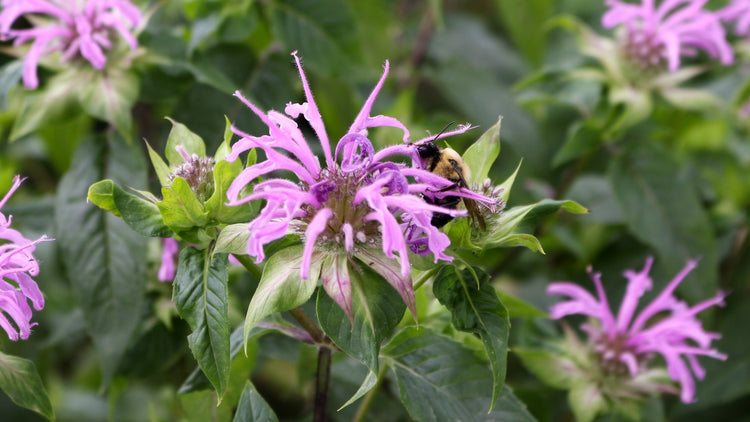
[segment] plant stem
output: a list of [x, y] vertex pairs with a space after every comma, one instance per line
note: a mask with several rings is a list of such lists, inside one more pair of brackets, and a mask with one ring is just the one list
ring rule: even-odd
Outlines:
[[329, 345], [325, 334], [315, 323], [304, 311], [301, 307], [299, 307], [289, 310], [291, 314], [297, 321], [312, 337], [316, 344], [321, 345]]
[[313, 422], [327, 422], [327, 407], [328, 389], [330, 378], [330, 372], [332, 351], [329, 347], [319, 346], [318, 349], [318, 360], [316, 378], [316, 382], [314, 406], [314, 417]]
[[251, 259], [248, 255], [241, 255], [235, 254], [234, 256], [243, 266], [243, 267], [255, 277], [260, 279], [262, 275], [262, 271]]
[[386, 366], [381, 366], [379, 370], [376, 384], [372, 388], [365, 396], [357, 410], [352, 422], [359, 422], [363, 421], [365, 416], [369, 410], [379, 389], [379, 388], [383, 381], [387, 368]]

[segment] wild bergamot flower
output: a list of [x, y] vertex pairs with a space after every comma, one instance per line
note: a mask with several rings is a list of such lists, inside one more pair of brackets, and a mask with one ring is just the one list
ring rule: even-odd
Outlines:
[[[432, 196], [463, 195], [479, 200], [493, 201], [465, 189], [440, 192], [442, 188], [452, 185], [450, 181], [424, 170], [382, 160], [386, 156], [415, 150], [408, 142], [409, 132], [401, 122], [390, 116], [370, 116], [373, 103], [387, 76], [389, 65], [386, 61], [383, 75], [347, 132], [332, 151], [327, 133], [298, 57], [294, 54], [307, 100], [304, 104], [288, 103], [283, 114], [275, 111], [263, 112], [239, 93], [234, 93], [268, 126], [269, 134], [260, 136], [252, 136], [236, 128], [231, 129], [242, 138], [233, 145], [228, 161], [236, 160], [239, 154], [252, 148], [258, 148], [265, 153], [266, 159], [245, 169], [228, 188], [229, 205], [235, 205], [261, 199], [266, 202], [258, 216], [249, 223], [250, 234], [246, 252], [261, 262], [265, 257], [264, 246], [289, 234], [298, 234], [304, 243], [300, 278], [309, 279], [311, 264], [327, 260], [330, 264], [320, 270], [324, 290], [352, 318], [352, 300], [350, 272], [358, 265], [354, 258], [375, 270], [397, 290], [411, 311], [415, 314], [415, 300], [410, 274], [409, 250], [414, 249], [423, 254], [433, 253], [435, 261], [453, 259], [444, 253], [450, 243], [449, 238], [430, 223], [433, 212], [446, 213], [453, 216], [464, 215], [463, 211], [446, 209], [426, 202], [423, 195], [428, 193]], [[388, 126], [402, 130], [402, 143], [398, 148], [376, 153], [368, 137], [368, 128]], [[322, 166], [294, 119], [303, 116], [317, 136], [323, 155]], [[247, 186], [273, 171], [273, 176], [254, 185], [252, 194], [241, 196]], [[273, 177], [281, 170], [291, 172], [299, 182]], [[469, 130], [468, 124], [442, 136]]]

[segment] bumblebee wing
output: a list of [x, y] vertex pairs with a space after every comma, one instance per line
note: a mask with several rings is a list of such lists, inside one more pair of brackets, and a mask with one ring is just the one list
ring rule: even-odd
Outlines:
[[[470, 219], [477, 222], [479, 226], [482, 231], [486, 231], [486, 223], [476, 202], [470, 199], [462, 198], [468, 214]], [[464, 177], [462, 169], [460, 165], [454, 161], [452, 161], [451, 164], [459, 179], [458, 186], [468, 188], [469, 186], [467, 182]]]

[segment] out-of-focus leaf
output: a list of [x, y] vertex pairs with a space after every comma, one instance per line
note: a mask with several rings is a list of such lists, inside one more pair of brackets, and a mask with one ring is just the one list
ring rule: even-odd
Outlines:
[[118, 218], [101, 210], [86, 202], [89, 186], [102, 179], [109, 178], [119, 183], [130, 183], [141, 186], [146, 185], [146, 166], [138, 146], [133, 143], [128, 145], [121, 139], [113, 137], [103, 138], [92, 138], [83, 142], [77, 150], [71, 168], [61, 181], [58, 187], [55, 210], [55, 235], [67, 276], [74, 289], [85, 317], [88, 332], [92, 338], [97, 350], [102, 368], [104, 384], [108, 383], [117, 367], [139, 324], [145, 285], [146, 239], [135, 232]]
[[229, 379], [230, 351], [230, 336], [228, 316], [227, 254], [215, 254], [211, 258], [211, 251], [187, 247], [180, 252], [178, 268], [174, 283], [173, 299], [181, 317], [187, 321], [194, 331], [188, 337], [189, 346], [203, 372], [212, 383], [221, 401]]
[[508, 340], [510, 325], [508, 312], [497, 296], [494, 288], [489, 283], [489, 275], [477, 268], [465, 268], [459, 271], [455, 266], [448, 265], [441, 268], [433, 282], [433, 292], [435, 296], [451, 313], [453, 326], [458, 330], [478, 335], [481, 339], [490, 361], [492, 370], [493, 384], [492, 400], [488, 411], [493, 409], [504, 385], [507, 362]]
[[9, 62], [0, 68], [0, 109], [5, 109], [7, 105], [7, 98], [10, 91], [15, 87], [17, 87], [21, 79], [22, 75], [23, 60], [20, 59]]
[[298, 50], [299, 54], [311, 69], [329, 76], [344, 75], [349, 63], [357, 60], [360, 53], [358, 36], [348, 4], [342, 0], [312, 0], [303, 2], [288, 0], [281, 0], [274, 3], [274, 8], [272, 16], [272, 27], [275, 34], [284, 44], [288, 50]]
[[77, 80], [73, 81], [81, 106], [90, 115], [108, 122], [116, 128], [124, 137], [129, 137], [132, 127], [131, 109], [138, 97], [139, 85], [139, 79], [133, 72], [110, 68], [105, 72], [91, 68], [87, 71], [78, 71]]
[[55, 414], [51, 402], [34, 363], [28, 360], [5, 354], [0, 352], [0, 389], [18, 405], [36, 412], [50, 420], [54, 420]]
[[369, 373], [359, 390], [342, 407], [347, 406], [368, 392], [376, 383], [379, 364], [378, 357], [381, 344], [392, 332], [402, 318], [406, 307], [398, 292], [379, 275], [360, 262], [360, 269], [350, 268], [349, 272], [352, 291], [353, 324], [345, 313], [334, 300], [330, 298], [323, 289], [319, 290], [317, 300], [317, 314], [322, 330], [348, 355], [356, 359], [368, 367]]
[[523, 403], [515, 397], [508, 386], [504, 387], [493, 410], [488, 413], [492, 399], [492, 378], [487, 362], [478, 357], [474, 352], [461, 344], [447, 337], [433, 333], [424, 328], [409, 327], [398, 334], [383, 348], [382, 355], [392, 368], [396, 378], [400, 396], [411, 417], [418, 421], [431, 422], [443, 421], [448, 422], [499, 421], [530, 422], [535, 420], [528, 411]]
[[517, 297], [504, 292], [501, 288], [496, 290], [497, 295], [501, 302], [507, 309], [510, 318], [547, 318], [547, 313], [539, 309], [533, 305]]
[[501, 20], [505, 26], [514, 42], [519, 49], [534, 66], [541, 66], [545, 50], [547, 33], [546, 28], [547, 20], [553, 11], [555, 2], [551, 0], [531, 0], [520, 2], [512, 0], [495, 0]]
[[268, 404], [258, 392], [249, 380], [244, 387], [233, 421], [234, 422], [278, 422], [278, 418]]
[[551, 164], [556, 167], [566, 163], [585, 154], [593, 151], [601, 145], [604, 140], [602, 130], [597, 126], [596, 122], [587, 121], [574, 123], [568, 130], [568, 134], [564, 144], [557, 152]]
[[659, 254], [658, 265], [667, 272], [670, 279], [681, 270], [689, 259], [701, 258], [699, 264], [678, 288], [692, 302], [696, 303], [714, 294], [718, 288], [718, 249], [711, 224], [697, 197], [693, 183], [672, 157], [651, 142], [640, 142], [635, 146], [624, 150], [616, 156], [609, 169], [609, 177], [631, 232], [635, 237], [654, 248]]

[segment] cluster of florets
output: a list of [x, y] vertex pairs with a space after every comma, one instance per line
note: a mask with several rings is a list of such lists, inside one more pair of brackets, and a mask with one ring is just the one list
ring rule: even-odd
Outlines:
[[185, 180], [191, 188], [197, 198], [203, 201], [207, 200], [214, 192], [214, 178], [213, 171], [215, 163], [213, 157], [200, 157], [196, 154], [189, 155], [183, 148], [178, 146], [177, 149], [184, 161], [175, 168], [168, 176], [168, 182], [171, 184], [175, 177], [179, 177]]

